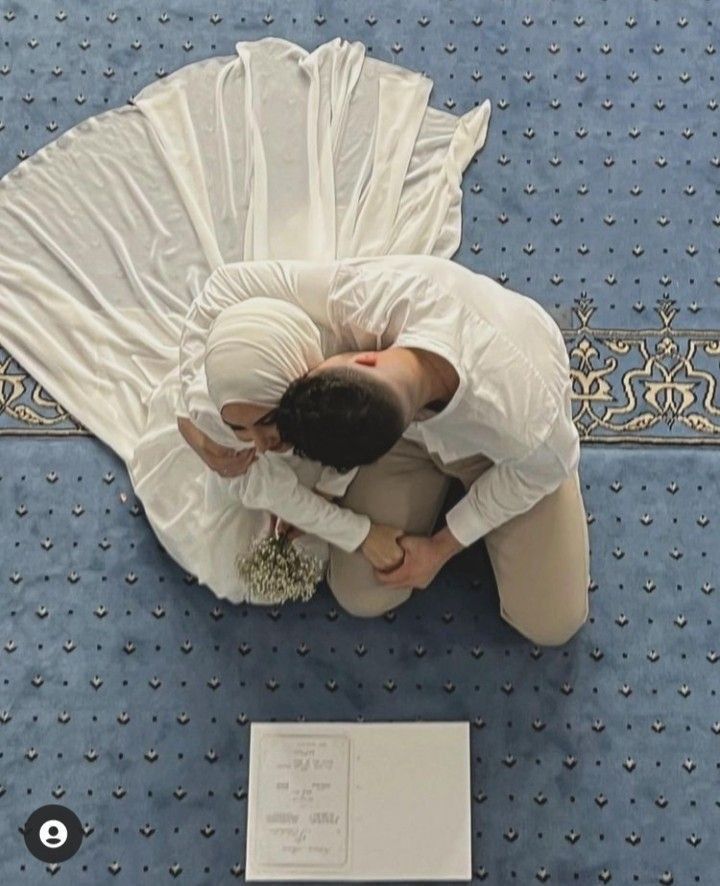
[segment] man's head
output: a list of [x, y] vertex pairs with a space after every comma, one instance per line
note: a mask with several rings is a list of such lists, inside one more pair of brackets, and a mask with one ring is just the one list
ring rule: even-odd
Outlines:
[[412, 408], [403, 379], [400, 348], [374, 352], [350, 352], [338, 354], [326, 359], [300, 378], [291, 383], [281, 398], [276, 415], [277, 426], [281, 439], [292, 443], [296, 453], [342, 470], [373, 462], [392, 448], [407, 426], [412, 416]]

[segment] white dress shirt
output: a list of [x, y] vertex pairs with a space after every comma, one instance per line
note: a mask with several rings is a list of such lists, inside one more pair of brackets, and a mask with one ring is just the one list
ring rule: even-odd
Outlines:
[[447, 527], [465, 547], [518, 514], [524, 513], [568, 478], [579, 464], [580, 440], [572, 419], [569, 360], [562, 334], [554, 320], [537, 302], [455, 262], [430, 255], [391, 255], [379, 257], [343, 259], [333, 280], [328, 309], [333, 328], [346, 331], [352, 349], [383, 349], [392, 345], [427, 349], [448, 359], [459, 374], [459, 385], [449, 403], [434, 416], [424, 409], [403, 434], [437, 453], [444, 464], [481, 452], [495, 463], [475, 480], [463, 498], [446, 515]]
[[[495, 463], [479, 477], [446, 516], [447, 527], [465, 547], [554, 491], [577, 468], [580, 453], [579, 436], [572, 420], [569, 362], [562, 335], [555, 321], [537, 302], [459, 264], [437, 256], [412, 254], [345, 258], [327, 262], [263, 260], [226, 264], [212, 272], [202, 296], [203, 329], [221, 308], [239, 298], [263, 295], [290, 299], [305, 308], [321, 329], [325, 356], [344, 351], [385, 349], [394, 345], [423, 348], [447, 358], [458, 372], [459, 384], [449, 403], [436, 415], [422, 409], [402, 435], [437, 453], [445, 464], [481, 452]], [[251, 477], [263, 456], [244, 475], [245, 504], [264, 508], [348, 550], [355, 550], [368, 534], [370, 519], [326, 501], [287, 477], [275, 490], [260, 469]], [[355, 476], [330, 473], [324, 479], [339, 490]], [[194, 374], [186, 372], [188, 386]]]

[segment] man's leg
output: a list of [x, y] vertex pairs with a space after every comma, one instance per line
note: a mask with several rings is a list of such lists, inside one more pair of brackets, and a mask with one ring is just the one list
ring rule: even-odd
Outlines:
[[[411, 534], [430, 535], [446, 496], [451, 480], [434, 465], [424, 447], [401, 437], [392, 449], [373, 464], [362, 465], [339, 504], [371, 517], [372, 522], [395, 526]], [[342, 607], [350, 614], [361, 617], [377, 617], [409, 600], [413, 588], [389, 588], [375, 581], [372, 567], [360, 549], [349, 553], [333, 545], [330, 549], [327, 582], [333, 594]]]
[[[498, 587], [501, 617], [523, 635], [539, 645], [561, 645], [568, 641], [587, 620], [589, 612], [589, 538], [578, 470], [556, 490], [544, 497], [525, 513], [516, 516], [485, 535], [484, 539]], [[476, 478], [494, 463], [483, 455], [474, 460], [466, 459], [446, 465], [442, 469], [459, 478], [467, 489]], [[433, 454], [436, 465], [440, 465], [439, 459]]]
[[589, 616], [589, 541], [585, 511], [577, 469], [558, 489], [538, 502], [528, 511], [512, 519], [484, 536], [497, 581], [503, 619], [538, 645], [564, 645], [582, 626]]

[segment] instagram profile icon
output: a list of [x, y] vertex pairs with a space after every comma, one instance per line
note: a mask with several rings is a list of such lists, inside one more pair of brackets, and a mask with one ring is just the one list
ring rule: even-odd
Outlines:
[[81, 824], [76, 814], [67, 807], [57, 804], [49, 804], [36, 809], [28, 818], [24, 825], [23, 832], [26, 846], [33, 856], [44, 862], [57, 863], [66, 861], [76, 853], [82, 843], [83, 833]]

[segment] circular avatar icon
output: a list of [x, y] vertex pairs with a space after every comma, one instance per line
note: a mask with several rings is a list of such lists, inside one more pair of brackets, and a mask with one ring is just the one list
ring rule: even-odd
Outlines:
[[27, 849], [38, 859], [45, 862], [64, 862], [76, 853], [82, 842], [83, 832], [79, 818], [73, 811], [62, 805], [51, 804], [40, 807], [30, 814], [24, 826], [24, 838]]

